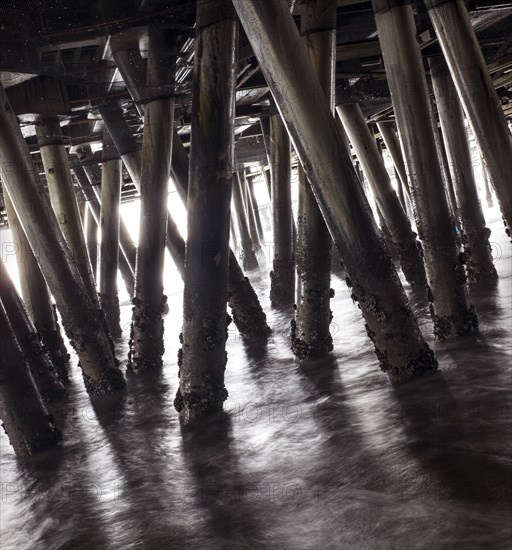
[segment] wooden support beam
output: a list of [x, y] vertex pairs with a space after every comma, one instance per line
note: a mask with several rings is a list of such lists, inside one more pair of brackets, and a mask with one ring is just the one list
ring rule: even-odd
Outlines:
[[414, 206], [418, 231], [423, 247], [429, 292], [429, 298], [435, 336], [440, 340], [463, 335], [477, 330], [478, 324], [473, 306], [469, 302], [464, 267], [459, 258], [456, 237], [451, 219], [438, 156], [432, 108], [420, 51], [416, 38], [416, 30], [411, 2], [399, 0], [373, 0], [376, 23], [380, 40], [398, 128], [405, 158]]
[[484, 158], [503, 216], [507, 234], [511, 238], [512, 224], [512, 172], [509, 167], [512, 156], [512, 137], [492, 80], [463, 0], [425, 0], [429, 15], [465, 112], [471, 123]]
[[0, 303], [0, 364], [0, 414], [3, 427], [15, 452], [19, 456], [25, 456], [57, 447], [61, 438], [60, 433], [51, 420], [38, 392], [27, 366], [3, 305]]
[[[119, 237], [120, 215], [121, 174], [122, 168], [121, 160], [107, 160], [103, 162], [102, 169], [101, 200], [101, 213], [100, 217], [101, 237], [99, 264], [99, 295], [101, 306], [105, 313], [106, 319], [113, 338], [120, 338], [122, 333], [120, 325], [120, 313], [117, 284], [117, 274], [119, 262]], [[107, 138], [106, 144], [112, 146]]]
[[393, 188], [382, 157], [377, 144], [365, 120], [359, 105], [346, 105], [337, 107], [337, 111], [343, 124], [375, 197], [378, 208], [383, 218], [383, 223], [389, 232], [392, 245], [396, 251], [405, 277], [411, 286], [425, 286], [426, 278], [420, 243], [416, 240], [416, 236]]
[[280, 114], [277, 113], [270, 118], [270, 148], [271, 170], [271, 199], [273, 223], [273, 268], [270, 274], [271, 281], [270, 298], [273, 307], [282, 307], [290, 306], [294, 303], [295, 277], [295, 266], [293, 232], [293, 223], [291, 193], [291, 148], [289, 136]]
[[[291, 323], [291, 349], [295, 356], [302, 360], [322, 356], [333, 350], [333, 345], [329, 327], [332, 315], [330, 307], [330, 299], [333, 292], [330, 287], [330, 277], [332, 258], [332, 240], [302, 166], [298, 166], [299, 188], [296, 249], [296, 267], [297, 271], [295, 316]], [[336, 26], [336, 0], [309, 0], [303, 7], [301, 19], [301, 33], [306, 43], [308, 52], [330, 105], [331, 110], [334, 110], [334, 97]]]
[[96, 288], [91, 266], [87, 252], [84, 233], [81, 224], [76, 197], [71, 177], [69, 165], [60, 124], [58, 118], [51, 118], [39, 117], [36, 126], [37, 139], [44, 168], [51, 203], [63, 234], [72, 253], [73, 257], [83, 281], [90, 295], [92, 301], [99, 305]]
[[228, 297], [230, 204], [232, 183], [234, 176], [234, 116], [238, 35], [238, 25], [230, 0], [198, 0], [197, 5], [195, 56], [194, 63], [190, 173], [188, 195], [188, 230], [186, 254], [182, 346], [180, 354], [180, 386], [174, 403], [183, 423], [188, 424], [220, 411], [227, 396], [224, 379], [227, 357], [225, 346], [227, 336], [226, 325], [226, 304]]
[[174, 78], [177, 50], [176, 37], [172, 32], [153, 28], [149, 35], [149, 43], [146, 86], [149, 95], [144, 110], [144, 130], [142, 152], [142, 162], [140, 182], [141, 206], [135, 282], [135, 290], [128, 369], [135, 373], [161, 367], [164, 349], [163, 340], [164, 325], [162, 315], [165, 309], [166, 297], [163, 292], [163, 275], [165, 244], [168, 217], [167, 202], [172, 142], [172, 132], [174, 116]]
[[48, 351], [53, 365], [61, 381], [65, 384], [69, 383], [68, 371], [69, 365], [69, 356], [65, 346], [47, 285], [7, 192], [4, 188], [3, 197], [13, 243], [13, 253], [16, 259], [22, 296], [31, 320], [45, 347]]
[[368, 205], [341, 137], [329, 105], [292, 17], [284, 0], [269, 2], [265, 0], [233, 0], [237, 12], [291, 136], [326, 223], [344, 262], [353, 297], [358, 303], [364, 316], [369, 337], [373, 340], [381, 367], [395, 383], [438, 368], [433, 353], [423, 339], [395, 270], [380, 241], [378, 230], [371, 216]]
[[451, 75], [444, 59], [440, 58], [429, 58], [429, 65], [433, 88], [446, 150], [451, 178], [456, 196], [457, 210], [462, 227], [462, 241], [464, 248], [467, 275], [470, 282], [474, 282], [482, 279], [495, 279], [497, 274], [493, 264], [492, 252], [489, 242], [490, 231], [485, 224], [485, 220], [480, 202], [474, 177], [470, 150], [466, 132], [464, 114]]
[[108, 394], [123, 388], [125, 384], [122, 374], [118, 368], [108, 337], [104, 329], [103, 315], [91, 298], [76, 266], [44, 189], [38, 178], [29, 152], [18, 123], [2, 87], [0, 85], [0, 174], [22, 224], [32, 249], [60, 311], [66, 332], [78, 355], [87, 389], [92, 397]]
[[38, 390], [45, 404], [51, 406], [51, 403], [60, 400], [66, 396], [67, 392], [59, 378], [48, 353], [43, 347], [41, 339], [29, 316], [24, 304], [17, 291], [4, 263], [0, 261], [0, 299], [9, 319], [11, 326]]

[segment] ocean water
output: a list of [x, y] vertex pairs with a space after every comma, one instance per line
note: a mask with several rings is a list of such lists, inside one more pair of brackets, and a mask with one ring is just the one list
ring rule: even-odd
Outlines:
[[[127, 393], [98, 407], [91, 406], [74, 359], [69, 399], [57, 417], [65, 438], [60, 449], [31, 459], [17, 460], [3, 431], [0, 437], [0, 550], [272, 549], [291, 550], [364, 549], [378, 550], [510, 548], [512, 537], [512, 266], [511, 249], [496, 210], [487, 212], [499, 282], [470, 286], [471, 300], [480, 316], [480, 334], [444, 344], [434, 342], [425, 297], [408, 292], [420, 323], [440, 362], [440, 375], [393, 389], [378, 367], [359, 312], [342, 280], [333, 275], [332, 285], [337, 293], [332, 302], [334, 351], [328, 359], [298, 366], [290, 352], [289, 327], [292, 310], [276, 311], [269, 306], [269, 260], [261, 270], [250, 275], [274, 332], [266, 345], [246, 345], [231, 326], [225, 384], [229, 392], [224, 417], [196, 430], [182, 430], [172, 403], [178, 386], [177, 365], [182, 302], [182, 283], [175, 278], [167, 284], [170, 310], [165, 319], [166, 349], [163, 372], [146, 377], [128, 377]], [[130, 306], [125, 298], [122, 307], [124, 337], [117, 350], [120, 360], [126, 361]]]

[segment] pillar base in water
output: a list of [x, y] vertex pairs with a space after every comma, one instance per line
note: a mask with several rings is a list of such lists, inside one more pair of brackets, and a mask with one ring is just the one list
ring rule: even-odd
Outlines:
[[288, 261], [274, 258], [273, 263], [273, 269], [270, 273], [271, 285], [270, 295], [271, 305], [274, 307], [288, 306], [292, 305], [294, 301], [295, 283], [295, 264], [294, 260]]
[[490, 231], [486, 226], [476, 233], [468, 234], [463, 232], [462, 237], [462, 242], [464, 249], [467, 279], [471, 283], [484, 280], [494, 280], [498, 278], [497, 272], [494, 266], [492, 256], [492, 251], [489, 242]]
[[179, 388], [174, 401], [174, 406], [180, 416], [180, 421], [184, 424], [189, 424], [204, 419], [210, 418], [214, 414], [222, 411], [224, 402], [228, 396], [228, 392], [223, 383], [218, 383], [207, 377], [204, 381], [204, 385], [201, 392], [189, 391], [184, 396]]
[[316, 331], [312, 333], [312, 339], [308, 342], [298, 336], [297, 335], [297, 324], [295, 318], [291, 320], [291, 349], [297, 359], [302, 360], [317, 358], [324, 356], [333, 350], [333, 342], [331, 334], [329, 332], [326, 337], [320, 339]]
[[478, 332], [478, 320], [473, 304], [462, 316], [462, 321], [451, 315], [439, 316], [434, 313], [434, 309], [432, 303], [430, 303], [430, 308], [434, 329], [434, 334], [437, 340], [441, 342], [474, 333]]
[[242, 263], [244, 271], [249, 271], [254, 270], [259, 268], [259, 266], [255, 251], [251, 248], [246, 247], [242, 251]]
[[[163, 337], [164, 331], [164, 322], [162, 316], [165, 310], [165, 306], [167, 301], [167, 296], [164, 295], [160, 304], [145, 303], [136, 297], [132, 300], [133, 306], [133, 313], [130, 342], [129, 344], [130, 348], [128, 364], [128, 371], [135, 373], [161, 368], [164, 351]], [[139, 345], [134, 344], [138, 340]]]
[[405, 369], [398, 370], [393, 368], [386, 362], [386, 358], [382, 356], [375, 350], [379, 358], [381, 370], [387, 373], [389, 379], [392, 385], [399, 385], [413, 380], [422, 376], [434, 374], [438, 368], [438, 363], [431, 348], [425, 343], [423, 348], [418, 354], [417, 358], [409, 361]]
[[266, 316], [262, 309], [258, 298], [254, 290], [246, 276], [235, 281], [230, 275], [228, 298], [228, 303], [231, 309], [233, 320], [238, 330], [245, 340], [256, 340], [260, 338], [267, 337], [271, 331], [266, 322]]

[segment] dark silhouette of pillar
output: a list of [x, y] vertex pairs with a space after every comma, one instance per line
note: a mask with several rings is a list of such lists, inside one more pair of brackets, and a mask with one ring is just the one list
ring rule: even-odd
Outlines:
[[[382, 245], [376, 225], [369, 211], [369, 207], [326, 98], [285, 0], [269, 2], [265, 0], [232, 0], [279, 110], [284, 119], [327, 225], [339, 251], [347, 272], [347, 282], [364, 316], [368, 334], [375, 346], [381, 367], [393, 382], [400, 382], [438, 368], [433, 353], [423, 339], [391, 261]], [[298, 92], [290, 96], [291, 89]]]
[[462, 241], [464, 248], [467, 275], [470, 282], [489, 278], [493, 279], [498, 276], [493, 264], [492, 251], [489, 242], [490, 231], [485, 225], [485, 221], [474, 177], [470, 151], [466, 133], [464, 115], [454, 84], [444, 59], [429, 58], [430, 72], [449, 165], [449, 169], [456, 196], [457, 210], [462, 228]]
[[[266, 322], [266, 317], [255, 292], [250, 282], [243, 272], [233, 251], [231, 251], [229, 266], [229, 303], [233, 319], [241, 335], [245, 338], [256, 338], [269, 335], [270, 330]], [[178, 134], [174, 128], [172, 143], [171, 174], [179, 195], [186, 208], [187, 202], [189, 167], [189, 156]], [[126, 56], [121, 56], [118, 66], [120, 72], [134, 101], [138, 101], [143, 96], [142, 92], [145, 85], [138, 63], [126, 63]], [[109, 125], [108, 118], [104, 118], [118, 150], [122, 151], [124, 146], [117, 142], [118, 132]], [[182, 261], [178, 256], [173, 258], [183, 277]], [[181, 239], [183, 254], [184, 259], [185, 244], [178, 232], [174, 239], [176, 243]], [[170, 217], [168, 217], [168, 237], [174, 229], [174, 225], [169, 223]], [[131, 57], [135, 56], [128, 42], [125, 46]], [[116, 54], [114, 53], [114, 58], [117, 64]], [[123, 40], [119, 40], [120, 45]]]
[[[100, 204], [101, 192], [96, 185], [92, 185], [87, 174], [81, 165], [75, 163], [73, 170], [88, 206], [87, 211], [91, 214], [93, 223], [87, 225], [87, 244], [91, 262], [94, 266], [94, 272], [97, 272], [98, 252], [98, 225], [100, 224], [101, 210]], [[124, 220], [120, 217], [119, 246], [119, 268], [128, 293], [132, 298], [134, 294], [134, 277], [136, 257], [136, 245], [132, 240]]]
[[0, 332], [2, 336], [0, 340], [0, 414], [3, 427], [15, 452], [19, 456], [25, 456], [57, 447], [61, 438], [60, 432], [56, 428], [43, 403], [27, 366], [3, 305], [0, 302]]
[[233, 196], [233, 202], [239, 230], [242, 250], [242, 256], [243, 268], [246, 270], [250, 270], [257, 269], [259, 266], [254, 245], [249, 227], [248, 216], [244, 203], [242, 189], [243, 181], [238, 172], [237, 176], [233, 182], [233, 186], [232, 190]]
[[98, 266], [98, 237], [99, 239], [98, 230], [98, 225], [95, 219], [91, 208], [87, 207], [85, 216], [86, 220], [85, 228], [86, 232], [86, 244], [91, 265], [93, 275], [97, 280]]
[[[295, 356], [301, 360], [325, 355], [333, 349], [332, 339], [329, 328], [332, 316], [330, 308], [330, 298], [334, 291], [330, 289], [331, 255], [331, 238], [310, 185], [301, 166], [298, 166], [299, 180], [296, 252], [295, 258], [297, 273], [295, 315], [291, 322], [291, 349]], [[313, 63], [332, 111], [334, 111], [334, 87], [336, 31], [336, 0], [309, 0], [303, 7], [301, 18], [301, 33], [305, 40], [309, 55]]]
[[151, 29], [149, 36], [147, 75], [147, 100], [145, 107], [141, 176], [140, 180], [141, 208], [135, 282], [135, 291], [130, 344], [129, 368], [133, 373], [161, 367], [164, 349], [163, 338], [164, 325], [162, 315], [165, 309], [166, 297], [163, 293], [163, 274], [165, 247], [165, 238], [167, 231], [167, 202], [172, 142], [172, 132], [174, 116], [174, 75], [176, 59], [176, 36], [169, 31]]
[[466, 6], [462, 0], [425, 0], [429, 15], [465, 112], [470, 121], [488, 168], [504, 220], [507, 235], [511, 236], [512, 218], [512, 173], [510, 169], [510, 160], [512, 156], [512, 137], [498, 97], [475, 33], [470, 21]]
[[493, 208], [493, 199], [491, 190], [491, 186], [489, 172], [485, 165], [484, 159], [480, 153], [480, 161], [482, 174], [484, 185], [486, 200], [488, 208]]
[[29, 316], [24, 304], [17, 291], [3, 262], [0, 262], [0, 299], [4, 307], [17, 340], [38, 389], [45, 404], [62, 399], [67, 393], [63, 385], [59, 379], [56, 371], [47, 352], [43, 347], [40, 337]]
[[421, 250], [421, 245], [417, 242], [415, 234], [394, 190], [378, 146], [358, 104], [338, 106], [337, 110], [357, 156], [374, 194], [379, 211], [382, 216], [385, 227], [389, 232], [392, 246], [396, 251], [405, 277], [411, 286], [424, 286], [426, 282], [425, 270]]
[[68, 371], [69, 363], [69, 357], [60, 330], [54, 307], [51, 302], [50, 294], [46, 283], [35, 258], [8, 194], [4, 188], [3, 198], [14, 245], [22, 296], [29, 316], [47, 351], [60, 380], [65, 384], [69, 383]]
[[260, 239], [259, 231], [256, 220], [256, 216], [254, 210], [249, 192], [249, 184], [243, 166], [238, 172], [238, 176], [242, 191], [243, 202], [254, 250], [259, 264], [261, 260], [262, 250]]
[[295, 265], [293, 239], [293, 224], [291, 194], [291, 157], [290, 140], [285, 126], [280, 115], [275, 113], [270, 119], [271, 175], [271, 197], [273, 224], [273, 268], [270, 274], [271, 281], [270, 298], [272, 306], [277, 307], [291, 306], [294, 302], [295, 282]]
[[[120, 313], [117, 284], [117, 275], [119, 259], [119, 238], [122, 168], [121, 159], [104, 160], [102, 167], [101, 202], [101, 214], [100, 218], [101, 230], [101, 236], [99, 270], [99, 292], [100, 302], [105, 314], [113, 338], [119, 338], [122, 332], [120, 325]], [[108, 155], [108, 140], [106, 140], [104, 151]]]
[[262, 225], [261, 218], [259, 211], [259, 207], [258, 203], [254, 189], [254, 182], [246, 178], [247, 187], [248, 191], [248, 195], [250, 206], [252, 210], [257, 228], [260, 243], [264, 243], [264, 233]]
[[51, 203], [63, 234], [72, 253], [73, 257], [83, 281], [93, 301], [98, 302], [97, 293], [85, 242], [85, 238], [81, 223], [76, 196], [71, 178], [70, 170], [63, 136], [59, 121], [56, 117], [52, 118], [39, 117], [35, 125], [38, 143], [43, 164]]
[[124, 387], [125, 382], [116, 362], [110, 342], [104, 328], [104, 316], [93, 301], [82, 279], [68, 247], [43, 186], [39, 180], [28, 149], [13, 111], [2, 87], [0, 86], [0, 174], [25, 231], [32, 250], [37, 252], [36, 257], [42, 272], [60, 311], [66, 332], [78, 355], [88, 393], [93, 397], [111, 393]]
[[403, 150], [405, 154], [418, 231], [423, 247], [429, 292], [429, 299], [435, 335], [439, 340], [464, 335], [476, 330], [478, 325], [474, 309], [469, 303], [464, 267], [459, 257], [456, 236], [450, 218], [450, 213], [438, 156], [433, 114], [423, 64], [419, 47], [411, 4], [403, 1], [373, 0], [373, 4], [379, 39], [384, 58], [384, 62]]
[[224, 385], [224, 373], [227, 360], [225, 345], [227, 337], [226, 322], [226, 302], [228, 298], [229, 236], [231, 189], [234, 176], [234, 120], [238, 33], [238, 27], [231, 3], [227, 0], [198, 0], [197, 6], [191, 135], [190, 179], [188, 193], [188, 230], [186, 254], [182, 344], [179, 358], [180, 370], [180, 386], [174, 403], [182, 422], [187, 424], [222, 410], [227, 391]]

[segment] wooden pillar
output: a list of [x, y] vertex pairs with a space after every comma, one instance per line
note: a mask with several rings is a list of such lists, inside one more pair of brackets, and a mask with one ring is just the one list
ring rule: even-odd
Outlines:
[[483, 155], [503, 216], [507, 234], [511, 237], [512, 217], [512, 172], [509, 167], [512, 156], [512, 137], [497, 94], [482, 53], [463, 0], [426, 0], [425, 4], [465, 112], [471, 123]]
[[[267, 337], [270, 331], [266, 321], [266, 317], [255, 291], [247, 277], [245, 277], [234, 252], [230, 249], [229, 260], [228, 289], [228, 302], [233, 320], [238, 330], [245, 340], [255, 340]], [[189, 174], [188, 169], [189, 162], [188, 155], [179, 136], [175, 133], [173, 140], [173, 154], [171, 171], [179, 196], [187, 207], [188, 185]], [[236, 191], [236, 177], [232, 183], [233, 196]], [[232, 219], [232, 212], [230, 218]]]
[[17, 120], [2, 87], [0, 86], [0, 174], [22, 224], [33, 251], [38, 251], [35, 255], [60, 312], [66, 332], [78, 355], [88, 392], [94, 397], [107, 394], [124, 387], [124, 379], [117, 366], [108, 337], [104, 330], [102, 314], [93, 300], [82, 279], [60, 228], [45, 191], [38, 177]]
[[425, 270], [421, 250], [421, 245], [416, 241], [416, 236], [393, 188], [382, 157], [377, 144], [365, 120], [359, 104], [338, 106], [337, 110], [357, 156], [374, 194], [378, 208], [383, 217], [384, 223], [390, 234], [392, 245], [398, 254], [399, 261], [406, 279], [411, 286], [424, 286], [426, 282]]
[[0, 410], [2, 425], [16, 454], [20, 456], [25, 456], [53, 448], [58, 446], [61, 436], [51, 420], [39, 394], [26, 364], [3, 305], [0, 303], [0, 364]]
[[[270, 330], [266, 322], [266, 316], [261, 306], [258, 298], [250, 282], [243, 272], [234, 253], [230, 250], [229, 273], [229, 296], [228, 301], [234, 322], [241, 335], [246, 339], [265, 337], [269, 334]], [[176, 185], [178, 193], [187, 208], [187, 203], [189, 168], [189, 156], [177, 132], [173, 128], [171, 168], [171, 175]], [[133, 64], [126, 63], [121, 58], [118, 68], [134, 101], [138, 101], [142, 96], [144, 84], [140, 76], [140, 71], [134, 70]], [[176, 243], [181, 239], [184, 259], [185, 244], [178, 232], [174, 239]], [[183, 259], [179, 265], [179, 257], [173, 257], [179, 270], [184, 264]], [[170, 217], [168, 217], [168, 225], [167, 236], [174, 230], [174, 226], [169, 223]], [[112, 136], [117, 148], [116, 133], [114, 129]], [[104, 120], [108, 126], [108, 119]]]
[[[100, 223], [101, 211], [100, 202], [101, 194], [96, 185], [92, 185], [90, 180], [83, 167], [79, 164], [74, 164], [73, 170], [88, 206], [87, 212], [92, 216], [91, 224], [87, 224], [87, 228], [88, 232], [86, 236], [87, 244], [91, 262], [94, 267], [94, 273], [97, 273], [98, 247], [98, 227]], [[128, 293], [132, 298], [134, 294], [134, 279], [136, 256], [136, 245], [132, 240], [124, 220], [120, 217], [119, 248], [119, 268]]]
[[[117, 275], [119, 260], [119, 238], [122, 168], [121, 159], [104, 160], [102, 167], [101, 202], [101, 213], [100, 217], [101, 235], [99, 270], [99, 292], [100, 302], [105, 314], [113, 338], [119, 338], [122, 332], [120, 325], [120, 313], [117, 284]], [[108, 139], [104, 145], [104, 154], [108, 155]]]
[[399, 139], [392, 123], [381, 122], [377, 122], [377, 127], [381, 135], [385, 145], [390, 155], [397, 173], [405, 191], [410, 197], [410, 193], [406, 169]]
[[254, 190], [254, 182], [246, 178], [246, 182], [248, 193], [248, 198], [251, 210], [252, 210], [257, 228], [260, 243], [264, 242], [264, 238], [265, 238], [260, 215], [258, 203], [256, 197]]
[[[142, 175], [142, 152], [134, 136], [132, 135], [130, 127], [124, 119], [122, 109], [117, 105], [104, 105], [99, 108], [101, 115], [110, 134], [136, 189], [141, 192], [140, 183]], [[167, 212], [167, 227], [165, 244], [181, 276], [183, 277], [184, 253], [184, 249], [181, 244], [183, 240], [180, 234], [176, 224], [169, 212]], [[173, 131], [172, 141], [174, 141], [175, 136]]]
[[248, 217], [243, 199], [242, 188], [243, 181], [238, 172], [233, 182], [232, 190], [233, 196], [233, 203], [240, 235], [242, 251], [242, 260], [244, 270], [248, 271], [256, 269], [259, 267], [255, 249], [249, 228]]
[[[330, 308], [330, 299], [333, 292], [330, 287], [331, 258], [331, 238], [303, 168], [298, 166], [299, 182], [296, 251], [296, 265], [297, 271], [295, 315], [291, 322], [291, 349], [295, 356], [301, 360], [325, 355], [333, 349], [332, 339], [329, 328], [332, 316]], [[336, 2], [332, 0], [310, 0], [302, 6], [301, 21], [301, 34], [304, 38], [308, 51], [332, 111], [334, 107], [335, 50], [336, 40]]]
[[294, 304], [295, 274], [295, 261], [293, 251], [293, 224], [291, 194], [291, 156], [290, 141], [287, 131], [280, 114], [275, 114], [270, 119], [271, 169], [271, 196], [273, 227], [273, 268], [270, 274], [271, 281], [270, 298], [273, 307], [285, 307]]
[[161, 367], [164, 349], [163, 340], [164, 325], [162, 316], [167, 298], [163, 293], [163, 274], [165, 247], [165, 239], [167, 228], [167, 205], [174, 113], [174, 75], [176, 59], [176, 38], [171, 32], [151, 28], [149, 36], [147, 79], [148, 98], [145, 107], [141, 177], [140, 181], [141, 207], [135, 282], [135, 292], [130, 345], [129, 368], [133, 373]]
[[483, 179], [486, 198], [488, 208], [493, 208], [493, 199], [491, 189], [490, 179], [489, 172], [485, 164], [483, 157], [480, 152], [479, 156], [480, 160], [482, 176]]
[[243, 202], [246, 215], [248, 222], [251, 238], [256, 255], [260, 263], [262, 252], [262, 250], [259, 233], [254, 210], [248, 188], [249, 184], [245, 173], [245, 169], [243, 167], [238, 171], [238, 175], [242, 191]]
[[391, 157], [394, 166], [398, 185], [404, 196], [404, 208], [410, 220], [415, 220], [411, 199], [411, 195], [409, 185], [407, 178], [407, 173], [399, 139], [392, 123], [378, 122], [377, 127], [383, 139], [385, 145]]
[[49, 403], [59, 400], [66, 396], [67, 392], [62, 384], [47, 352], [43, 347], [41, 338], [33, 324], [22, 301], [3, 262], [0, 262], [0, 299], [4, 307], [21, 350], [44, 402]]
[[394, 383], [437, 369], [437, 363], [432, 352], [423, 339], [395, 270], [383, 246], [363, 192], [327, 101], [285, 0], [269, 2], [265, 0], [232, 0], [279, 109], [284, 119], [327, 225], [341, 256], [347, 272], [347, 282], [364, 316], [368, 334], [374, 343], [381, 367]]
[[440, 128], [438, 128], [437, 121], [433, 113], [434, 134], [439, 162], [447, 200], [452, 231], [455, 235], [455, 241], [459, 252], [463, 244], [460, 237], [461, 232], [460, 223], [459, 211], [453, 183], [446, 153], [446, 149], [443, 136]]
[[225, 345], [227, 336], [226, 323], [226, 302], [228, 298], [229, 236], [231, 189], [234, 176], [234, 125], [238, 32], [238, 26], [233, 8], [228, 0], [198, 0], [197, 6], [191, 135], [190, 179], [188, 193], [188, 230], [186, 256], [184, 297], [183, 345], [180, 354], [180, 386], [174, 403], [182, 422], [187, 424], [222, 410], [227, 391], [224, 385], [224, 373], [227, 360]]
[[466, 133], [464, 115], [455, 87], [447, 66], [443, 59], [430, 58], [429, 62], [431, 78], [441, 125], [451, 178], [456, 196], [457, 208], [462, 228], [462, 241], [464, 248], [467, 275], [470, 282], [488, 278], [493, 279], [498, 276], [493, 264], [492, 251], [489, 242], [490, 231], [486, 226], [473, 173], [470, 149]]
[[48, 288], [13, 206], [8, 194], [4, 188], [3, 197], [9, 226], [14, 244], [22, 296], [31, 320], [34, 326], [50, 356], [51, 360], [60, 380], [65, 384], [69, 383], [68, 371], [69, 363], [69, 357], [60, 330]]
[[82, 229], [76, 196], [71, 178], [69, 165], [60, 124], [58, 118], [47, 118], [39, 117], [35, 125], [38, 143], [43, 164], [51, 203], [63, 234], [71, 251], [78, 270], [93, 302], [98, 302], [94, 279], [91, 266], [87, 252], [84, 233]]
[[455, 233], [453, 229], [438, 156], [433, 115], [422, 58], [417, 40], [411, 2], [380, 0], [373, 0], [373, 4], [378, 33], [404, 155], [407, 160], [408, 178], [411, 188], [419, 236], [422, 242], [429, 290], [429, 299], [435, 335], [439, 340], [464, 335], [477, 329], [478, 324], [474, 309], [469, 303], [464, 267], [459, 257]]
[[89, 206], [86, 210], [86, 244], [93, 274], [96, 280], [98, 277], [98, 241], [99, 237], [98, 232], [98, 225], [94, 217], [92, 210]]

